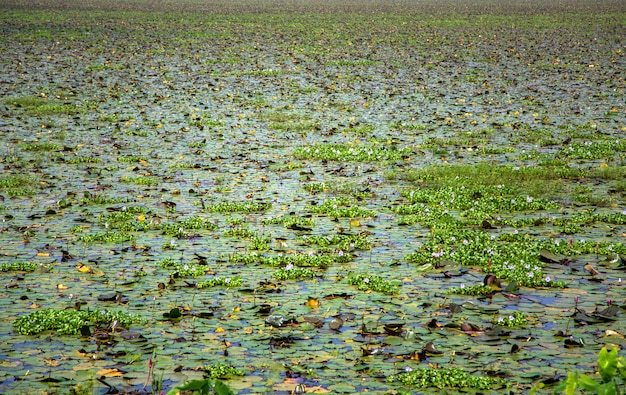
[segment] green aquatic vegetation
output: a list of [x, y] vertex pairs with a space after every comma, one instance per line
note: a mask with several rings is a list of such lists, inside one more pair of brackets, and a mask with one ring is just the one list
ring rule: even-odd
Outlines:
[[324, 201], [322, 204], [310, 206], [310, 210], [314, 213], [319, 214], [324, 214], [331, 217], [342, 218], [376, 217], [378, 214], [375, 212], [352, 204], [356, 202], [348, 198], [333, 198]]
[[131, 234], [126, 232], [114, 231], [107, 231], [103, 232], [81, 235], [79, 239], [81, 242], [88, 243], [95, 243], [99, 242], [110, 243], [114, 244], [127, 242], [135, 240], [135, 237]]
[[384, 64], [380, 61], [375, 61], [364, 59], [359, 59], [357, 60], [344, 60], [328, 61], [324, 64], [327, 66], [350, 67], [374, 66]]
[[393, 160], [401, 160], [411, 156], [412, 151], [407, 148], [400, 150], [391, 147], [387, 147], [371, 144], [358, 145], [356, 144], [350, 145], [328, 144], [316, 144], [316, 145], [300, 147], [295, 149], [293, 153], [294, 157], [301, 160], [310, 159], [315, 159], [335, 161], [370, 161]]
[[15, 189], [26, 186], [32, 185], [37, 181], [32, 177], [28, 176], [19, 174], [13, 175], [8, 175], [0, 177], [0, 189], [9, 189], [13, 188]]
[[197, 282], [196, 287], [200, 289], [205, 288], [210, 288], [214, 287], [221, 286], [228, 288], [233, 288], [240, 287], [243, 281], [241, 276], [225, 277], [216, 276], [212, 278], [204, 281]]
[[624, 140], [616, 139], [617, 140], [605, 141], [607, 140], [597, 141], [573, 142], [568, 146], [561, 149], [557, 155], [572, 159], [582, 159], [586, 160], [605, 159], [613, 159], [616, 155], [623, 156], [623, 154], [626, 150], [626, 143]]
[[256, 233], [256, 232], [244, 226], [236, 226], [238, 227], [231, 228], [225, 231], [224, 234], [225, 237], [249, 238], [255, 237]]
[[460, 368], [422, 368], [416, 369], [408, 368], [406, 372], [401, 373], [389, 376], [386, 380], [391, 383], [398, 382], [408, 387], [421, 388], [428, 388], [433, 387], [442, 389], [445, 388], [469, 388], [481, 390], [488, 390], [506, 387], [507, 388], [511, 385], [504, 379], [485, 376], [478, 376], [472, 375]]
[[311, 218], [289, 215], [285, 215], [277, 217], [262, 220], [263, 225], [282, 224], [286, 228], [290, 229], [307, 228], [313, 228], [316, 222]]
[[192, 395], [208, 395], [212, 394], [221, 395], [234, 395], [235, 393], [225, 384], [222, 381], [209, 378], [202, 380], [191, 380], [177, 386], [168, 391], [166, 395], [178, 395], [182, 393], [188, 393]]
[[268, 123], [267, 127], [272, 130], [291, 131], [309, 131], [316, 130], [320, 128], [320, 123], [316, 121], [310, 120], [302, 120], [296, 121], [291, 120], [283, 122], [272, 122]]
[[58, 144], [45, 142], [31, 142], [27, 143], [24, 143], [19, 146], [25, 151], [36, 151], [40, 152], [45, 151], [54, 151], [59, 149], [60, 147]]
[[196, 149], [203, 148], [207, 145], [206, 140], [201, 141], [191, 142], [188, 145], [189, 148]]
[[178, 162], [168, 166], [169, 169], [176, 170], [197, 169], [202, 167], [202, 165], [198, 163], [186, 162]]
[[35, 116], [52, 115], [75, 115], [81, 113], [82, 109], [73, 104], [67, 104], [55, 99], [50, 99], [39, 96], [26, 96], [22, 97], [11, 97], [3, 99], [2, 102], [12, 105], [18, 108], [24, 109], [27, 114]]
[[376, 126], [372, 125], [350, 125], [347, 129], [343, 129], [342, 131], [349, 134], [354, 134], [361, 137], [370, 137], [372, 133], [376, 130]]
[[[402, 196], [408, 199], [411, 203], [438, 204], [443, 207], [461, 210], [476, 210], [491, 213], [498, 213], [504, 211], [533, 211], [557, 209], [561, 205], [545, 199], [536, 198], [526, 195], [519, 195], [516, 190], [504, 185], [468, 187], [461, 185], [453, 187], [412, 189], [402, 192]], [[401, 211], [399, 213], [408, 214], [411, 212]]]
[[[577, 388], [583, 389], [593, 394], [619, 395], [625, 393], [619, 390], [626, 388], [626, 358], [622, 356], [618, 358], [618, 347], [613, 346], [609, 352], [605, 345], [599, 352], [597, 362], [600, 381], [599, 382], [595, 379], [577, 370], [568, 372], [568, 377], [556, 386], [554, 390], [554, 394], [564, 392], [567, 394], [575, 394]], [[537, 389], [542, 388], [540, 385]]]
[[568, 283], [543, 274], [544, 263], [539, 260], [539, 253], [543, 245], [532, 238], [516, 231], [495, 236], [485, 232], [468, 229], [454, 229], [436, 228], [431, 230], [431, 238], [417, 251], [405, 256], [405, 261], [416, 264], [437, 266], [440, 260], [444, 259], [454, 261], [466, 266], [481, 266], [486, 271], [508, 281], [517, 281], [519, 285], [531, 287], [549, 287], [564, 288]]
[[94, 195], [87, 191], [84, 194], [83, 198], [80, 199], [80, 204], [84, 206], [96, 205], [100, 205], [115, 204], [124, 203], [129, 200], [125, 198], [120, 198], [108, 197], [100, 194]]
[[26, 261], [18, 261], [16, 262], [4, 263], [0, 263], [0, 272], [19, 271], [25, 271], [30, 272], [35, 270], [41, 266], [37, 263]]
[[230, 256], [230, 262], [246, 264], [258, 263], [274, 267], [284, 267], [290, 264], [300, 267], [328, 267], [338, 262], [342, 263], [350, 261], [352, 259], [349, 254], [345, 254], [341, 251], [335, 254], [295, 253], [287, 254], [265, 255], [261, 255], [257, 253], [241, 254], [234, 254]]
[[294, 264], [288, 264], [285, 268], [281, 268], [272, 273], [272, 277], [276, 278], [278, 281], [291, 280], [297, 280], [310, 279], [316, 277], [316, 273], [313, 271], [307, 268], [294, 267]]
[[347, 278], [348, 284], [355, 286], [358, 289], [362, 291], [366, 291], [370, 290], [388, 294], [394, 294], [398, 293], [402, 284], [401, 280], [386, 280], [381, 276], [368, 273], [350, 273]]
[[519, 311], [516, 311], [511, 314], [507, 316], [502, 316], [494, 317], [492, 323], [495, 325], [510, 327], [518, 327], [527, 325], [527, 320], [525, 314]]
[[131, 183], [136, 185], [147, 186], [154, 186], [158, 185], [159, 182], [157, 178], [153, 177], [145, 176], [133, 176], [135, 177], [122, 176], [121, 178], [120, 176], [120, 181], [124, 183]]
[[208, 269], [206, 265], [201, 265], [182, 263], [175, 263], [172, 265], [167, 261], [167, 266], [164, 268], [171, 269], [171, 276], [175, 278], [196, 277], [201, 277], [207, 274]]
[[476, 285], [472, 286], [467, 286], [464, 284], [460, 284], [460, 286], [451, 288], [445, 292], [449, 294], [470, 295], [475, 296], [485, 295], [489, 295], [494, 292], [494, 288], [490, 286], [481, 284]]
[[270, 249], [271, 237], [272, 236], [260, 235], [256, 235], [256, 234], [251, 237], [251, 243], [249, 247], [250, 250], [259, 251], [266, 251]]
[[145, 209], [142, 207], [129, 207], [124, 210], [117, 211], [101, 216], [100, 221], [107, 229], [114, 229], [126, 232], [143, 232], [155, 228], [155, 226], [151, 221], [147, 220], [145, 215], [143, 213]]
[[191, 236], [189, 231], [198, 230], [204, 230], [213, 231], [218, 229], [218, 225], [209, 219], [198, 216], [193, 216], [188, 218], [171, 223], [168, 223], [161, 225], [161, 230], [164, 235], [180, 238], [183, 238]]
[[268, 202], [221, 202], [205, 206], [205, 210], [209, 212], [218, 212], [222, 213], [235, 212], [242, 212], [246, 213], [253, 212], [261, 212], [266, 211], [270, 209], [272, 205]]
[[87, 66], [85, 70], [88, 71], [95, 71], [114, 70], [120, 70], [124, 68], [124, 66], [123, 65], [115, 64], [110, 64], [106, 63], [108, 64], [95, 64]]
[[133, 163], [146, 162], [150, 159], [146, 156], [138, 155], [129, 155], [125, 156], [118, 156], [117, 158], [118, 162], [129, 163]]
[[326, 247], [333, 246], [342, 251], [361, 250], [367, 250], [371, 248], [371, 244], [369, 239], [366, 234], [358, 234], [354, 235], [344, 234], [335, 234], [331, 236], [313, 235], [306, 235], [298, 238], [298, 242], [307, 245], [315, 245], [321, 247]]
[[311, 193], [319, 193], [329, 189], [328, 185], [325, 183], [308, 183], [303, 185], [303, 189]]
[[214, 363], [216, 364], [207, 365], [203, 366], [203, 369], [207, 374], [210, 378], [225, 378], [235, 376], [244, 376], [246, 372], [233, 366], [225, 363]]
[[16, 332], [23, 335], [32, 335], [51, 330], [55, 331], [61, 335], [76, 335], [81, 333], [81, 327], [86, 326], [106, 325], [115, 321], [119, 324], [126, 327], [132, 324], [138, 324], [144, 322], [140, 316], [119, 311], [100, 310], [86, 311], [71, 309], [64, 310], [52, 309], [43, 309], [19, 317], [13, 322], [13, 326]]
[[73, 156], [69, 157], [63, 158], [64, 163], [74, 164], [91, 163], [95, 164], [100, 163], [100, 158], [95, 157], [91, 156]]

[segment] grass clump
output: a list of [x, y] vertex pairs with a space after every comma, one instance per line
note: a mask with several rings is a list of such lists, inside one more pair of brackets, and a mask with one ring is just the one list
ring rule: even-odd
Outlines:
[[36, 311], [30, 314], [24, 315], [14, 321], [13, 326], [17, 333], [24, 335], [32, 335], [51, 330], [55, 330], [58, 334], [67, 335], [75, 335], [80, 333], [82, 327], [86, 326], [103, 325], [109, 324], [115, 321], [124, 326], [128, 326], [134, 323], [141, 323], [142, 319], [137, 315], [129, 314], [122, 312], [114, 312], [106, 310], [88, 311], [82, 311], [71, 309], [66, 310], [50, 309]]

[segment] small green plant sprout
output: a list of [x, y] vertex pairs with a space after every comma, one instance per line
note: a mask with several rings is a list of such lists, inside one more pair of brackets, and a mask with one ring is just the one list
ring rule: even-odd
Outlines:
[[193, 395], [208, 395], [213, 393], [217, 395], [234, 395], [234, 392], [225, 384], [222, 381], [209, 378], [202, 380], [192, 380], [178, 386], [168, 391], [166, 395], [178, 395], [182, 393]]
[[399, 292], [399, 288], [403, 283], [399, 280], [386, 280], [379, 275], [352, 273], [348, 275], [348, 283], [351, 285], [356, 286], [359, 290], [366, 291], [370, 290], [390, 294], [394, 294]]
[[287, 280], [297, 280], [310, 279], [316, 276], [315, 272], [309, 269], [305, 268], [294, 267], [294, 265], [290, 263], [283, 268], [276, 270], [271, 276], [275, 278], [280, 281]]
[[387, 378], [387, 382], [399, 382], [408, 387], [419, 388], [425, 388], [434, 387], [442, 389], [445, 388], [469, 388], [481, 390], [488, 390], [509, 387], [509, 383], [504, 379], [472, 375], [459, 368], [426, 368], [414, 369], [407, 367], [405, 371], [396, 375], [392, 375]]
[[242, 286], [242, 276], [228, 277], [224, 277], [216, 276], [210, 279], [200, 282], [196, 284], [196, 287], [200, 289], [205, 288], [210, 288], [214, 287], [221, 286], [228, 288], [234, 288]]
[[497, 325], [511, 327], [517, 327], [526, 325], [527, 321], [524, 313], [517, 311], [507, 316], [502, 316], [494, 317], [492, 324]]
[[[572, 395], [578, 393], [588, 393], [595, 394], [618, 395], [626, 393], [626, 357], [618, 357], [618, 352], [617, 347], [613, 347], [609, 352], [605, 346], [600, 351], [598, 357], [598, 372], [600, 376], [600, 381], [577, 371], [569, 372], [566, 380], [561, 382], [554, 390], [554, 394], [563, 393], [567, 395]], [[580, 388], [585, 391], [576, 391]]]

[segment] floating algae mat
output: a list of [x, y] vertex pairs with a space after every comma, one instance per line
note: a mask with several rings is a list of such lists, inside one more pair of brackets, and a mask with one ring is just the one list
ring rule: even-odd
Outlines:
[[236, 393], [408, 393], [439, 392], [524, 393], [543, 384], [548, 392], [572, 370], [592, 375], [600, 348], [625, 346], [626, 170], [624, 55], [625, 5], [607, 1], [558, 5], [488, 1], [475, 6], [463, 3], [307, 2], [154, 3], [113, 1], [82, 4], [45, 0], [32, 9], [10, 0], [1, 2], [0, 117], [0, 284], [0, 392], [21, 394], [92, 393], [160, 393], [192, 380], [219, 379]]

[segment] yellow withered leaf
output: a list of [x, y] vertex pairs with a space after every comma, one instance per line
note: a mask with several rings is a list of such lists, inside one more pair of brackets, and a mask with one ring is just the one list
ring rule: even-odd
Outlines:
[[113, 368], [104, 368], [106, 369], [102, 369], [96, 373], [97, 376], [114, 377], [120, 377], [124, 375], [122, 372], [117, 369]]

